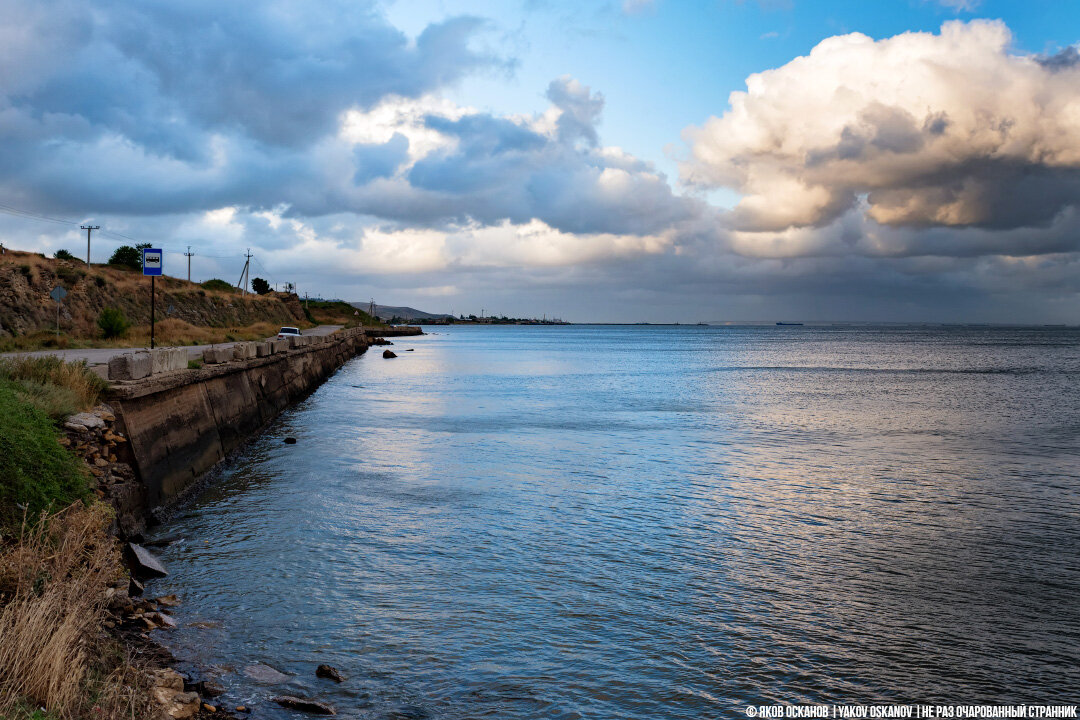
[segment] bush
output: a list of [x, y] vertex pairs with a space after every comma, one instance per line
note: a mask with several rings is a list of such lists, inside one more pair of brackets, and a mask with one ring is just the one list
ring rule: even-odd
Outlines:
[[232, 284], [220, 279], [215, 278], [206, 281], [201, 284], [202, 287], [208, 290], [223, 292], [236, 292], [237, 290]]
[[99, 275], [94, 277], [94, 281], [98, 288], [102, 288], [106, 287], [107, 283], [106, 279], [102, 276]]
[[68, 363], [55, 356], [33, 357], [19, 356], [0, 360], [0, 379], [12, 381], [17, 385], [17, 389], [24, 402], [28, 402], [55, 420], [92, 407], [107, 385], [106, 381], [88, 370], [84, 363]]
[[197, 360], [189, 360], [187, 365], [188, 369], [199, 369], [203, 367], [202, 361], [195, 359]]
[[54, 257], [59, 260], [63, 260], [72, 261], [82, 262], [71, 253], [65, 249], [59, 249], [54, 253]]
[[101, 311], [96, 322], [103, 332], [105, 338], [110, 339], [124, 335], [130, 327], [130, 324], [120, 309], [116, 308], [106, 308]]
[[86, 274], [84, 270], [65, 267], [59, 267], [56, 271], [57, 277], [65, 283], [69, 288], [75, 285]]
[[125, 245], [118, 248], [112, 255], [109, 260], [110, 265], [136, 270], [140, 270], [142, 266], [141, 259], [141, 251], [135, 247]]
[[266, 280], [258, 277], [252, 278], [251, 284], [252, 290], [259, 295], [264, 295], [271, 292], [271, 286]]

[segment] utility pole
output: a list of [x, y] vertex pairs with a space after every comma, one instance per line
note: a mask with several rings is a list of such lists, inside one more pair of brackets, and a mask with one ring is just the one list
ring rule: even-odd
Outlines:
[[91, 232], [94, 230], [99, 230], [100, 226], [85, 225], [81, 225], [79, 229], [85, 229], [87, 232], [87, 258], [86, 263], [89, 269], [90, 263], [90, 250]]
[[245, 257], [246, 257], [246, 261], [242, 271], [240, 282], [238, 284], [242, 291], [242, 295], [246, 295], [247, 289], [247, 278], [249, 274], [250, 259], [252, 255], [250, 252], [250, 248], [248, 248]]
[[190, 284], [191, 280], [191, 257], [195, 254], [190, 250], [191, 246], [188, 246], [188, 251], [183, 254], [188, 258], [187, 262], [188, 270], [187, 275], [187, 279]]

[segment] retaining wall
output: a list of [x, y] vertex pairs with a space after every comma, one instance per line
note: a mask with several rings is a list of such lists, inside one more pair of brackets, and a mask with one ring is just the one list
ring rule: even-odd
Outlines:
[[338, 332], [316, 343], [307, 343], [262, 357], [244, 358], [151, 376], [140, 380], [113, 383], [106, 395], [128, 439], [135, 461], [136, 472], [145, 487], [148, 509], [170, 504], [182, 496], [205, 473], [294, 402], [310, 393], [345, 362], [369, 347], [363, 327]]

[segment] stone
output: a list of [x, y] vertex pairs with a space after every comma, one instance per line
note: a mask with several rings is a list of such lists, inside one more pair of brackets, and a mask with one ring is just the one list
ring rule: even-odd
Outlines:
[[146, 352], [140, 352], [115, 356], [109, 360], [108, 367], [109, 380], [138, 380], [149, 376], [152, 371], [152, 362], [150, 354]]
[[139, 580], [132, 576], [129, 580], [128, 595], [136, 597], [142, 595], [144, 591], [144, 586]]
[[154, 688], [153, 695], [162, 706], [165, 716], [174, 720], [185, 720], [194, 716], [199, 710], [201, 706], [201, 700], [198, 694], [194, 692], [179, 692], [165, 688]]
[[109, 463], [107, 460], [99, 456], [94, 461], [95, 466], [100, 467], [106, 467]]
[[275, 684], [287, 682], [291, 677], [265, 664], [259, 663], [244, 668], [244, 674], [248, 677], [258, 682], [268, 684]]
[[159, 348], [150, 351], [151, 361], [151, 374], [157, 374], [179, 370], [187, 368], [188, 356], [187, 350], [182, 348]]
[[110, 380], [108, 364], [95, 364], [88, 367], [89, 371], [100, 377], [102, 380]]
[[269, 342], [260, 342], [255, 344], [256, 357], [266, 357], [272, 354], [272, 347]]
[[202, 703], [202, 708], [208, 712], [212, 713], [216, 713], [217, 709], [215, 706], [206, 703]]
[[105, 428], [105, 422], [99, 417], [92, 413], [78, 413], [67, 418], [65, 422], [65, 426], [74, 425], [80, 426], [84, 429], [101, 429]]
[[331, 715], [336, 715], [336, 711], [328, 704], [313, 700], [291, 696], [277, 696], [271, 699], [279, 705], [286, 708], [314, 714]]
[[256, 355], [255, 343], [245, 342], [237, 343], [233, 346], [233, 360], [244, 360], [254, 358]]
[[344, 678], [337, 669], [325, 664], [320, 664], [316, 670], [316, 676], [322, 678], [330, 679], [339, 683], [344, 681]]
[[150, 676], [152, 683], [155, 688], [160, 688], [169, 689], [182, 692], [184, 688], [184, 681], [182, 676], [177, 672], [170, 668], [163, 668], [151, 672]]
[[248, 708], [247, 707], [242, 705], [239, 705], [234, 709], [238, 712], [245, 713], [249, 712]]
[[210, 347], [203, 350], [203, 361], [207, 364], [218, 364], [228, 362], [233, 359], [231, 348], [226, 348]]
[[285, 444], [296, 444], [297, 442], [296, 438], [292, 437], [287, 437], [283, 440]]
[[128, 542], [123, 548], [123, 557], [132, 575], [141, 579], [166, 577], [168, 573], [159, 560], [151, 553], [140, 545]]
[[220, 684], [210, 680], [205, 680], [198, 684], [202, 695], [211, 698], [219, 697], [225, 693], [226, 689]]
[[155, 599], [155, 602], [161, 607], [175, 607], [180, 605], [180, 600], [177, 595], [171, 593], [170, 595], [162, 596]]
[[398, 356], [392, 351], [388, 349], [383, 351], [383, 358], [388, 359], [392, 358], [396, 358]]

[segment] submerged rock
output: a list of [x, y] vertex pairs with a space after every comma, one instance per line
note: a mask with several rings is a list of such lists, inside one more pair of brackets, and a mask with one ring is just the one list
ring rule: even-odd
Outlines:
[[160, 606], [167, 607], [175, 607], [180, 605], [180, 598], [175, 594], [168, 595], [156, 598], [155, 602]]
[[286, 708], [314, 714], [331, 715], [336, 715], [336, 711], [328, 704], [313, 700], [291, 696], [278, 696], [273, 698], [273, 701], [279, 705]]
[[268, 684], [274, 684], [287, 682], [291, 677], [267, 665], [261, 663], [245, 667], [244, 674], [255, 681]]
[[383, 354], [383, 358], [396, 358], [397, 356], [393, 351], [389, 350], [384, 350]]
[[325, 664], [320, 664], [316, 670], [316, 676], [322, 678], [330, 679], [339, 683], [344, 681], [344, 678], [337, 669]]
[[285, 444], [296, 444], [298, 440], [294, 437], [287, 437], [283, 440]]
[[169, 574], [159, 560], [145, 548], [137, 544], [129, 542], [124, 546], [123, 557], [132, 575], [140, 579], [165, 577]]

